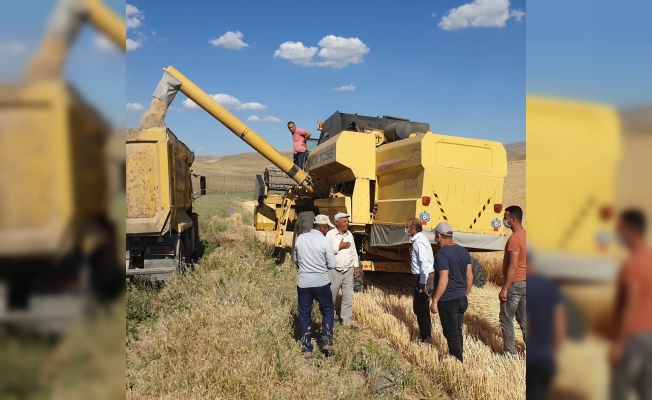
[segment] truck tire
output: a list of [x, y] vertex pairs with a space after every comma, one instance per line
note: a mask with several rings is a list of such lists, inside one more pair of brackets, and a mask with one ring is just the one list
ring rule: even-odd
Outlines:
[[358, 277], [354, 278], [354, 289], [353, 287], [354, 292], [358, 293], [362, 291], [364, 283], [364, 272], [361, 266], [359, 268], [360, 274]]
[[178, 274], [182, 274], [185, 272], [185, 268], [184, 263], [186, 258], [187, 248], [185, 241], [185, 235], [180, 235], [177, 241], [177, 253], [175, 258], [176, 264], [176, 271]]
[[581, 310], [575, 302], [569, 297], [563, 294], [561, 294], [562, 302], [564, 305], [566, 314], [567, 336], [570, 340], [578, 341], [584, 338], [586, 331], [585, 321]]
[[473, 276], [473, 286], [480, 288], [484, 288], [486, 281], [485, 272], [483, 267], [477, 259], [471, 257], [472, 268]]

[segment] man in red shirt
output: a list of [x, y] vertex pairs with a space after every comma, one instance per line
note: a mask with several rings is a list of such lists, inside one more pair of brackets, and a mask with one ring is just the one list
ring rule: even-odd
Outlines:
[[616, 311], [617, 334], [609, 355], [612, 366], [611, 399], [628, 399], [632, 388], [636, 391], [639, 399], [652, 399], [652, 250], [645, 243], [646, 220], [644, 214], [638, 210], [626, 210], [620, 214], [617, 228], [619, 238], [630, 254], [624, 264], [619, 277], [618, 296]]
[[307, 144], [307, 140], [311, 137], [311, 133], [301, 128], [297, 128], [294, 122], [290, 121], [287, 125], [289, 130], [292, 134], [293, 139], [294, 163], [301, 169], [303, 169], [305, 161], [307, 157], [308, 153]]
[[523, 333], [523, 340], [526, 341], [526, 232], [522, 225], [523, 212], [519, 206], [510, 206], [505, 209], [504, 220], [505, 227], [510, 228], [513, 232], [506, 244], [503, 262], [503, 276], [504, 282], [499, 295], [501, 306], [499, 318], [504, 340], [504, 353], [515, 353], [515, 335], [513, 321], [515, 317]]

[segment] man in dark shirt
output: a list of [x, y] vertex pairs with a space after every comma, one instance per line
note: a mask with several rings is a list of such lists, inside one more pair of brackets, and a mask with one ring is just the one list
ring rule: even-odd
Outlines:
[[533, 265], [533, 258], [531, 252], [527, 249], [527, 286], [529, 301], [527, 302], [526, 321], [528, 334], [527, 339], [527, 360], [526, 395], [527, 399], [549, 399], [549, 390], [556, 373], [556, 355], [564, 339], [566, 326], [565, 313], [560, 291], [554, 281], [538, 273]]
[[449, 346], [449, 354], [454, 356], [463, 363], [463, 335], [462, 330], [464, 314], [469, 306], [467, 297], [471, 290], [473, 282], [473, 275], [470, 254], [466, 249], [454, 243], [452, 238], [453, 232], [450, 224], [443, 222], [436, 226], [435, 231], [436, 239], [440, 247], [436, 254], [435, 261], [435, 270], [438, 275], [436, 289], [430, 309], [432, 313], [439, 314], [443, 332]]

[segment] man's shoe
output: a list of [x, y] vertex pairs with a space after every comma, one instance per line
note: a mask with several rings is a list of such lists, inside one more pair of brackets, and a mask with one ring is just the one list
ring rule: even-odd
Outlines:
[[326, 354], [327, 357], [334, 355], [334, 347], [331, 345], [323, 345], [322, 349]]
[[417, 339], [417, 344], [418, 346], [422, 346], [428, 344], [431, 338], [431, 336], [429, 336], [424, 339], [421, 338]]

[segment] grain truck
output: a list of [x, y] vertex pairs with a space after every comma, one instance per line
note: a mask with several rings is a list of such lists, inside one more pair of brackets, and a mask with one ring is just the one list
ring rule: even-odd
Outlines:
[[30, 61], [23, 82], [0, 84], [0, 180], [3, 188], [0, 192], [0, 205], [4, 211], [0, 222], [0, 323], [34, 322], [49, 329], [58, 330], [64, 328], [68, 320], [76, 315], [93, 293], [100, 300], [121, 290], [116, 250], [115, 223], [111, 221], [108, 202], [105, 145], [110, 132], [108, 122], [60, 75], [66, 56], [81, 26], [88, 21], [124, 50], [126, 38], [124, 21], [97, 0], [61, 0], [57, 5], [50, 19], [39, 50]]
[[[310, 225], [315, 212], [332, 216], [339, 212], [345, 212], [351, 216], [350, 229], [353, 233], [363, 271], [409, 272], [409, 255], [410, 239], [403, 230], [408, 218], [419, 218], [425, 228], [424, 232], [435, 247], [434, 234], [429, 230], [442, 221], [448, 221], [454, 227], [454, 241], [472, 251], [500, 251], [504, 249], [506, 234], [502, 225], [503, 182], [507, 172], [506, 150], [501, 143], [486, 140], [464, 138], [432, 133], [427, 125], [393, 117], [375, 118], [337, 112], [323, 124], [322, 134], [307, 160], [305, 170], [300, 169], [247, 126], [173, 67], [167, 67], [154, 95], [154, 102], [159, 102], [168, 108], [179, 90], [271, 162], [295, 183], [287, 186], [282, 195], [267, 202], [273, 189], [269, 184], [270, 177], [256, 180], [256, 198], [259, 202], [255, 212], [255, 223], [258, 230], [275, 230], [275, 243], [278, 248], [283, 246], [285, 235], [293, 229], [296, 236], [304, 225]], [[477, 286], [484, 286], [484, 271], [478, 262], [474, 260], [474, 279]]]
[[[199, 242], [198, 214], [193, 211], [192, 165], [194, 161], [194, 154], [166, 125], [144, 129], [127, 129], [126, 144], [126, 276], [146, 275], [155, 280], [165, 280], [173, 273], [182, 273], [188, 266], [192, 266]], [[205, 194], [206, 184], [206, 177], [200, 176], [201, 195]]]

